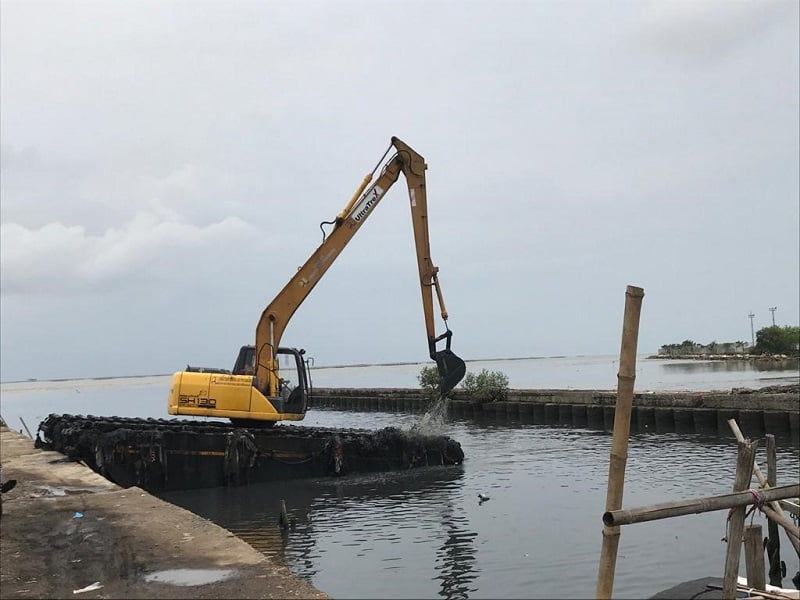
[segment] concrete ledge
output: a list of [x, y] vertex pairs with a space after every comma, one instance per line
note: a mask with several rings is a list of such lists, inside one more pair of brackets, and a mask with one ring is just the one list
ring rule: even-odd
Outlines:
[[[155, 497], [138, 488], [122, 489], [80, 464], [66, 461], [61, 453], [37, 451], [30, 440], [2, 426], [0, 430], [0, 455], [4, 480], [17, 479], [17, 486], [3, 496], [0, 544], [0, 589], [4, 598], [328, 598], [324, 594], [256, 550], [230, 532], [192, 513]], [[229, 578], [202, 585], [183, 586], [145, 579], [146, 575], [175, 569], [229, 570]], [[84, 587], [99, 581], [103, 588], [73, 596], [73, 591]]]
[[[793, 443], [800, 443], [800, 394], [794, 385], [778, 389], [699, 392], [655, 392], [635, 393], [630, 430], [640, 433], [687, 432], [729, 434], [727, 419], [736, 418], [748, 435], [755, 436], [765, 433], [789, 434]], [[472, 401], [461, 390], [453, 393], [448, 409], [451, 416], [481, 419], [488, 418], [545, 425], [556, 425], [611, 430], [617, 393], [610, 390], [540, 390], [511, 389], [505, 401], [483, 404]], [[314, 406], [339, 410], [374, 410], [422, 412], [431, 404], [419, 388], [315, 388], [314, 393]]]
[[[800, 411], [800, 395], [796, 392], [761, 392], [756, 390], [749, 393], [737, 393], [721, 391], [695, 392], [643, 392], [635, 394], [634, 405], [644, 407], [697, 408], [712, 409], [753, 410]], [[524, 402], [548, 404], [557, 404], [614, 405], [616, 401], [616, 392], [611, 390], [532, 389], [510, 389], [506, 401], [511, 402]], [[392, 398], [412, 401], [424, 398], [422, 391], [416, 388], [314, 388], [314, 397], [321, 401], [330, 400], [341, 404], [353, 399], [356, 408], [361, 408], [365, 400], [373, 407], [378, 405], [377, 401]], [[466, 394], [457, 390], [452, 395], [453, 401], [467, 401]]]

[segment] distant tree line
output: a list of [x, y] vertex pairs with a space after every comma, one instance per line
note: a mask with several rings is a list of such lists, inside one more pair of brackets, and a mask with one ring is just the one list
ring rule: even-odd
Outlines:
[[783, 354], [792, 356], [796, 356], [800, 355], [800, 327], [786, 326], [771, 326], [760, 329], [756, 334], [756, 345], [754, 349], [754, 353], [761, 354]]
[[723, 354], [751, 354], [800, 356], [800, 327], [786, 326], [770, 326], [763, 328], [756, 332], [756, 344], [753, 348], [747, 343], [742, 341], [722, 343], [713, 341], [706, 345], [699, 344], [690, 339], [679, 343], [662, 345], [659, 351], [661, 355]]
[[668, 351], [672, 351], [674, 353], [678, 353], [689, 354], [694, 353], [694, 351], [698, 345], [692, 340], [685, 340], [681, 343], [669, 344], [661, 345], [662, 353], [671, 353]]
[[742, 341], [717, 343], [717, 341], [713, 341], [706, 345], [697, 343], [692, 340], [684, 340], [683, 342], [675, 344], [667, 344], [660, 347], [659, 355], [674, 356], [688, 355], [731, 354], [745, 354], [752, 350], [749, 344]]

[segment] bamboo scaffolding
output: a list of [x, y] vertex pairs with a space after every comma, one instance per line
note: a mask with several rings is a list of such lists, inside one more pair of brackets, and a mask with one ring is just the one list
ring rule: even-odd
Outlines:
[[[743, 505], [732, 509], [728, 520], [727, 549], [724, 569], [722, 598], [735, 598], [741, 551], [743, 529], [745, 517], [745, 509]], [[746, 490], [749, 486], [752, 478], [755, 453], [758, 443], [747, 440], [738, 442], [737, 463], [735, 478], [733, 488], [734, 492]]]
[[[743, 506], [755, 503], [754, 495], [748, 491], [743, 491], [727, 494], [654, 504], [637, 508], [608, 511], [603, 515], [603, 522], [608, 526], [618, 526], [693, 514], [697, 514]], [[771, 501], [791, 497], [800, 491], [800, 484], [790, 484], [760, 491], [765, 501]]]
[[[796, 552], [800, 555], [800, 536], [793, 530], [787, 528], [787, 524], [791, 524], [790, 520], [786, 518], [781, 507], [780, 503], [776, 501], [764, 506], [762, 509], [768, 517], [774, 520], [783, 526], [790, 542], [794, 547]], [[768, 479], [755, 461], [753, 471], [763, 489], [769, 489]], [[738, 441], [743, 441], [744, 437], [735, 419], [729, 419], [728, 424], [737, 440]]]
[[[606, 511], [621, 509], [624, 486], [624, 475], [626, 467], [635, 374], [638, 334], [642, 300], [644, 293], [642, 288], [628, 285], [626, 289], [626, 293], [620, 356], [614, 426], [610, 459], [606, 505]], [[612, 595], [620, 531], [619, 527], [604, 526], [596, 592], [596, 599], [609, 599]]]

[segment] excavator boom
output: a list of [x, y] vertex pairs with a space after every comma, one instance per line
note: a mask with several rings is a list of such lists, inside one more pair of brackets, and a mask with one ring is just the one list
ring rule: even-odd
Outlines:
[[[333, 228], [320, 245], [264, 310], [257, 325], [255, 346], [243, 346], [232, 371], [187, 366], [186, 370], [174, 374], [168, 404], [169, 414], [231, 418], [236, 423], [271, 425], [280, 420], [302, 420], [306, 412], [311, 384], [303, 350], [280, 347], [280, 341], [289, 320], [402, 173], [408, 186], [426, 333], [430, 357], [437, 363], [441, 394], [445, 395], [460, 382], [466, 372], [465, 363], [450, 350], [452, 336], [436, 267], [430, 257], [424, 158], [403, 142], [393, 137], [389, 148], [372, 173], [368, 174], [345, 207], [330, 224]], [[298, 380], [296, 387], [280, 377], [278, 355], [285, 355], [289, 362], [294, 361]], [[434, 289], [445, 326], [445, 332], [436, 336], [433, 311]], [[371, 179], [381, 165], [385, 164], [374, 183]], [[393, 148], [395, 153], [383, 164], [384, 159]], [[438, 351], [437, 344], [443, 340], [446, 347]]]
[[[427, 203], [424, 158], [398, 138], [393, 137], [390, 145], [397, 151], [385, 165], [377, 179], [370, 185], [371, 175], [366, 176], [359, 189], [336, 219], [333, 230], [305, 263], [299, 269], [263, 312], [256, 330], [256, 387], [266, 395], [273, 395], [278, 384], [276, 352], [285, 328], [293, 314], [374, 210], [402, 172], [408, 185], [426, 331], [431, 359], [435, 359], [440, 375], [440, 391], [445, 395], [464, 377], [465, 365], [450, 349], [451, 333], [449, 328], [440, 336], [435, 335], [433, 309], [433, 291], [435, 287], [445, 325], [448, 317], [438, 280], [438, 269], [431, 260], [427, 215]], [[437, 352], [436, 343], [446, 339], [446, 349]]]

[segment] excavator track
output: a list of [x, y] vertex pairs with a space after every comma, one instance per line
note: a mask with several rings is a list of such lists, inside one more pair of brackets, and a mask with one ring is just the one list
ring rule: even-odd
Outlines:
[[61, 452], [71, 459], [82, 461], [94, 470], [123, 487], [137, 486], [152, 491], [224, 486], [307, 477], [341, 476], [352, 473], [401, 470], [429, 466], [462, 464], [464, 454], [459, 443], [446, 436], [426, 435], [391, 427], [375, 431], [359, 429], [335, 429], [281, 424], [271, 428], [245, 428], [222, 422], [175, 419], [152, 419], [51, 414], [38, 426], [36, 447]]

